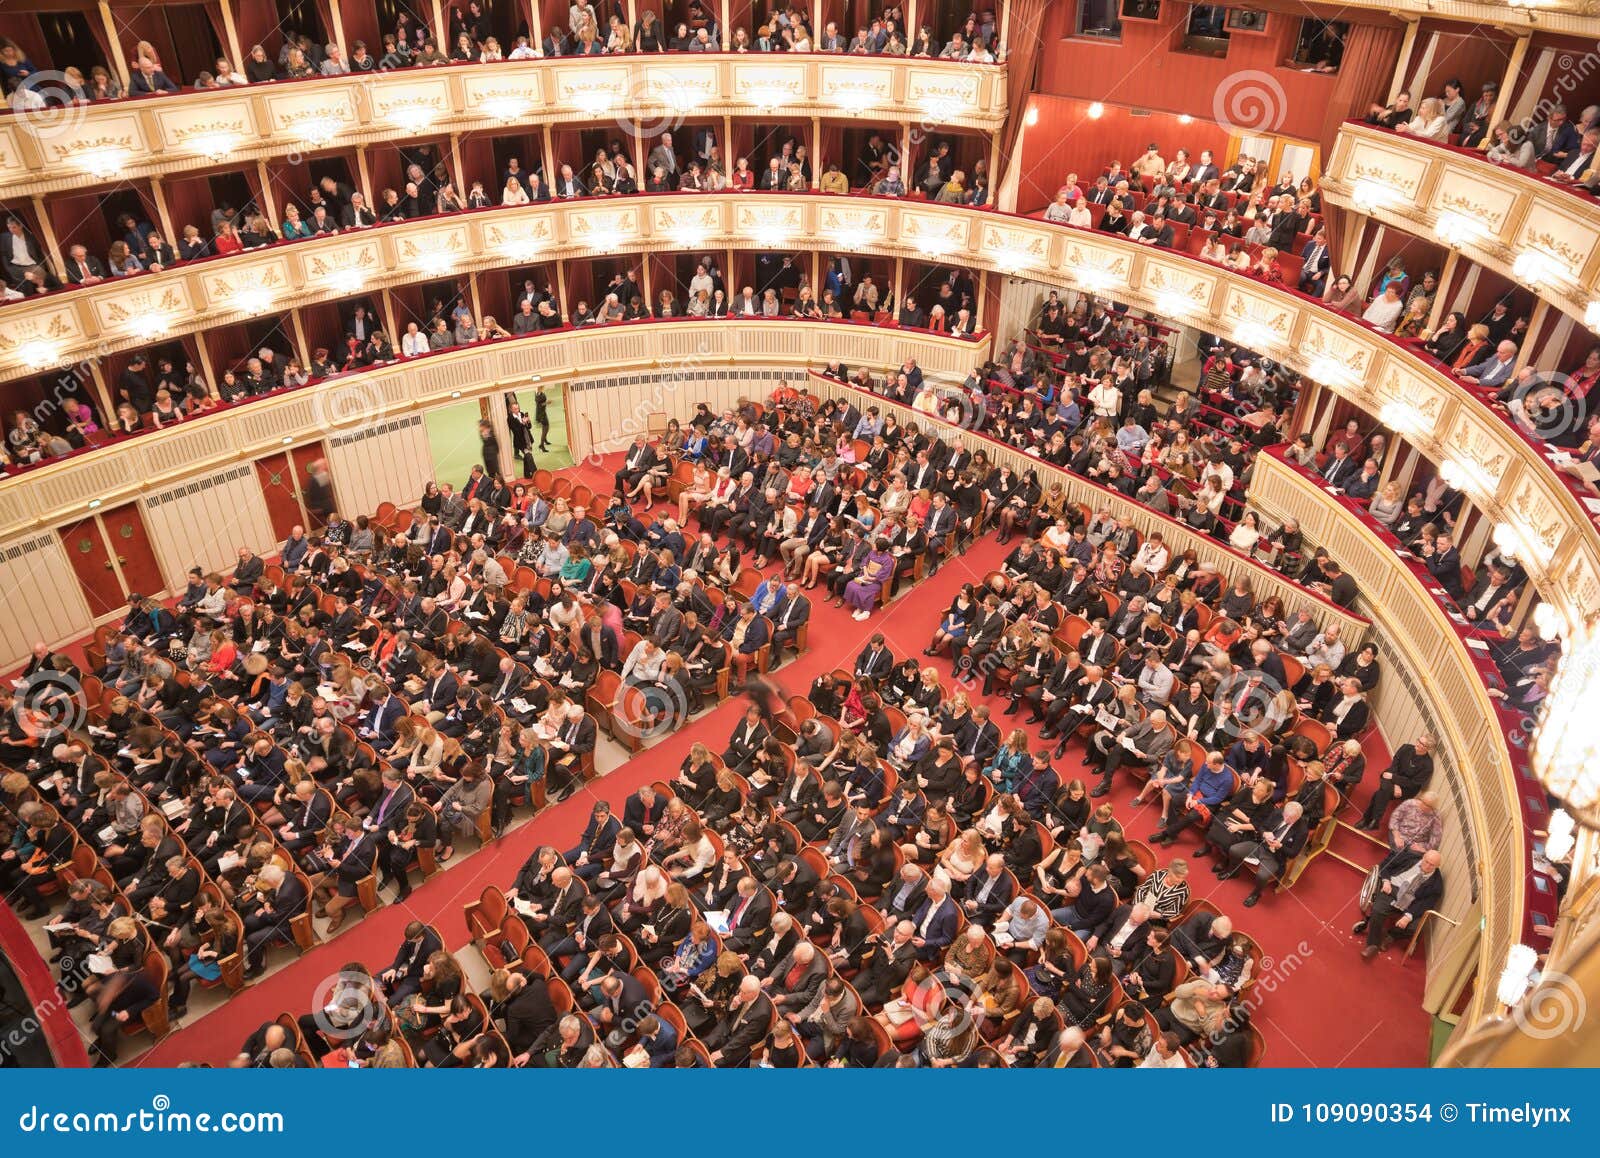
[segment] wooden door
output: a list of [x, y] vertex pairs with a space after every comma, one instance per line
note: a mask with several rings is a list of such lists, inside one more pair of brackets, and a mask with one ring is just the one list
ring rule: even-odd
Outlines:
[[146, 596], [156, 595], [165, 590], [167, 585], [137, 503], [129, 503], [100, 514], [107, 538], [127, 591], [134, 591]]
[[98, 517], [91, 517], [61, 528], [59, 532], [65, 553], [86, 599], [92, 617], [96, 619], [115, 613], [125, 607], [127, 591], [112, 559]]
[[305, 525], [306, 519], [300, 499], [294, 467], [287, 452], [281, 452], [256, 460], [255, 464], [258, 480], [276, 539], [280, 542], [287, 539], [294, 525]]

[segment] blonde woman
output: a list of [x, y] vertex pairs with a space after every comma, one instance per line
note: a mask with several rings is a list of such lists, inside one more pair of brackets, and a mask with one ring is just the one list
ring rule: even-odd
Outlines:
[[513, 177], [507, 179], [503, 190], [502, 201], [502, 206], [521, 206], [529, 204], [529, 196], [521, 183]]
[[975, 828], [967, 828], [940, 856], [934, 873], [935, 879], [940, 879], [950, 888], [963, 883], [984, 865], [987, 853], [980, 832]]
[[1368, 510], [1370, 515], [1383, 526], [1391, 527], [1404, 509], [1404, 502], [1400, 486], [1397, 481], [1391, 480], [1383, 486], [1380, 492], [1370, 500]]

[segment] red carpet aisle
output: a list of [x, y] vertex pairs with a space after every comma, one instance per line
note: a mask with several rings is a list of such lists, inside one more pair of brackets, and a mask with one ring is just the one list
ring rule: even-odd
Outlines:
[[[1359, 879], [1353, 871], [1325, 857], [1313, 865], [1290, 894], [1268, 894], [1253, 911], [1239, 904], [1249, 888], [1241, 881], [1218, 882], [1204, 860], [1196, 862], [1192, 880], [1196, 896], [1210, 897], [1262, 945], [1268, 960], [1254, 997], [1255, 1023], [1265, 1036], [1269, 1066], [1422, 1066], [1428, 1062], [1429, 1019], [1420, 1007], [1424, 974], [1422, 960], [1401, 963], [1399, 947], [1367, 965], [1359, 959], [1360, 940], [1350, 936]], [[721, 751], [743, 707], [737, 698], [698, 718], [569, 799], [419, 886], [404, 905], [388, 905], [227, 1001], [225, 1018], [214, 1014], [189, 1022], [131, 1065], [171, 1066], [187, 1060], [224, 1064], [254, 1027], [282, 1012], [305, 1013], [318, 983], [355, 959], [379, 969], [391, 959], [406, 923], [415, 918], [433, 923], [454, 951], [469, 943], [461, 907], [489, 884], [505, 887], [534, 849], [548, 843], [564, 849], [577, 841], [595, 799], [604, 798], [616, 805], [645, 782], [670, 777], [696, 741]], [[777, 677], [791, 693], [803, 694], [819, 672], [850, 666], [872, 632], [882, 631], [897, 656], [920, 655], [941, 613], [964, 582], [978, 581], [1003, 558], [1004, 550], [989, 537], [866, 623], [855, 623], [844, 610], [816, 607], [808, 654], [780, 668]], [[1110, 798], [1129, 836], [1144, 840], [1160, 821], [1156, 808], [1132, 809], [1132, 784], [1120, 782]], [[1077, 774], [1081, 750], [1075, 745], [1057, 766], [1064, 781]], [[609, 473], [581, 466], [576, 470], [594, 489], [609, 488]], [[988, 700], [1005, 731], [1024, 717], [999, 717], [1004, 700]], [[1381, 769], [1388, 753], [1369, 751], [1369, 760]], [[949, 660], [934, 661], [948, 678]], [[1188, 854], [1182, 843], [1169, 851]]]

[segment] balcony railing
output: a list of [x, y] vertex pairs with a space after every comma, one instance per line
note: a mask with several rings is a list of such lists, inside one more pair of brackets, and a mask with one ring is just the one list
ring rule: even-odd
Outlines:
[[17, 304], [0, 327], [0, 379], [144, 344], [152, 338], [238, 321], [258, 312], [344, 297], [448, 270], [463, 272], [548, 260], [668, 249], [783, 248], [849, 251], [990, 270], [1105, 296], [1149, 311], [1172, 323], [1200, 327], [1290, 365], [1367, 410], [1394, 416], [1402, 434], [1437, 462], [1450, 461], [1463, 473], [1469, 497], [1490, 519], [1510, 525], [1537, 587], [1576, 623], [1600, 605], [1600, 540], [1591, 498], [1551, 466], [1543, 446], [1440, 368], [1421, 362], [1407, 345], [1310, 297], [1187, 256], [1091, 231], [990, 211], [917, 201], [807, 194], [655, 194], [490, 210], [320, 238]]
[[1414, 235], [1427, 237], [1458, 250], [1464, 257], [1528, 287], [1556, 308], [1600, 332], [1600, 206], [1594, 199], [1533, 173], [1493, 163], [1475, 151], [1450, 147], [1352, 121], [1342, 126], [1320, 185], [1325, 200]]
[[117, 182], [254, 160], [412, 138], [425, 133], [524, 132], [546, 125], [605, 123], [660, 132], [695, 118], [731, 115], [792, 119], [831, 116], [998, 132], [1007, 112], [1006, 66], [907, 58], [827, 55], [641, 54], [442, 66], [134, 98], [0, 117], [0, 200], [84, 187], [85, 182]]

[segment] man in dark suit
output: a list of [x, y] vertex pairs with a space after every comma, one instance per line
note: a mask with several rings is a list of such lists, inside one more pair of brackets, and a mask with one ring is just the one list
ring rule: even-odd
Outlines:
[[360, 718], [359, 735], [377, 747], [387, 747], [393, 744], [395, 723], [405, 713], [401, 701], [385, 688], [380, 688], [374, 697], [375, 706]]
[[967, 721], [961, 725], [956, 738], [957, 752], [964, 762], [971, 761], [985, 768], [998, 751], [1001, 743], [1001, 730], [990, 718], [988, 705], [981, 704], [973, 708]]
[[730, 1003], [725, 1017], [704, 1035], [704, 1043], [710, 1050], [711, 1063], [720, 1068], [742, 1068], [748, 1063], [752, 1049], [763, 1041], [773, 1022], [774, 1008], [771, 999], [763, 992], [761, 982], [752, 975], [746, 975]]
[[726, 765], [737, 770], [751, 762], [764, 745], [770, 734], [762, 719], [760, 709], [752, 704], [747, 710], [744, 719], [736, 726], [722, 755]]
[[584, 757], [594, 750], [597, 740], [597, 726], [595, 720], [587, 716], [581, 704], [569, 704], [567, 720], [551, 743], [552, 761], [548, 778], [552, 802], [562, 800], [575, 789], [581, 777]]
[[724, 945], [740, 953], [747, 951], [752, 942], [769, 927], [773, 912], [773, 902], [770, 892], [752, 876], [744, 876], [739, 879], [733, 896], [728, 903], [728, 932], [722, 936]]
[[939, 879], [931, 879], [926, 887], [925, 900], [912, 919], [915, 932], [914, 941], [919, 959], [929, 961], [942, 959], [945, 951], [955, 938], [959, 921], [959, 913], [955, 902], [948, 896], [947, 887]]
[[276, 864], [269, 864], [256, 875], [262, 894], [262, 901], [244, 920], [245, 946], [247, 957], [247, 977], [257, 976], [265, 970], [265, 950], [275, 941], [292, 938], [291, 921], [305, 912], [309, 897], [301, 879], [296, 873], [286, 872]]
[[773, 619], [769, 671], [774, 670], [782, 664], [785, 649], [793, 644], [798, 650], [797, 637], [809, 620], [812, 604], [798, 583], [791, 582], [785, 585], [783, 602]]
[[965, 881], [962, 890], [962, 906], [970, 921], [987, 927], [1010, 904], [1015, 892], [1015, 880], [1007, 870], [1003, 855], [996, 853], [987, 857], [984, 867]]
[[1444, 883], [1439, 866], [1442, 858], [1438, 850], [1430, 850], [1409, 866], [1393, 870], [1381, 878], [1369, 916], [1355, 925], [1352, 933], [1366, 933], [1366, 944], [1362, 952], [1362, 960], [1369, 960], [1388, 947], [1397, 936], [1411, 931], [1427, 912], [1437, 907], [1442, 898]]
[[1449, 534], [1441, 532], [1437, 537], [1432, 549], [1424, 548], [1422, 552], [1423, 561], [1429, 572], [1452, 599], [1459, 602], [1464, 594], [1461, 560], [1459, 550], [1455, 548]]
[[1299, 287], [1302, 292], [1319, 297], [1324, 293], [1331, 265], [1331, 256], [1324, 231], [1320, 230], [1302, 248], [1302, 265], [1299, 277]]
[[577, 845], [563, 853], [563, 858], [579, 877], [587, 881], [597, 876], [604, 869], [621, 826], [612, 814], [609, 803], [602, 800], [594, 805], [588, 822]]
[[405, 927], [403, 940], [390, 967], [380, 973], [378, 979], [392, 1005], [397, 1005], [420, 989], [424, 967], [432, 954], [444, 947], [434, 929], [422, 921], [412, 921]]
[[666, 802], [650, 785], [644, 785], [625, 800], [622, 824], [628, 828], [642, 841], [647, 841], [651, 838], [665, 811]]
[[513, 1055], [512, 1064], [520, 1067], [528, 1063], [532, 1046], [538, 1039], [554, 1029], [556, 1022], [556, 1015], [548, 993], [548, 981], [536, 974], [513, 971], [507, 979], [508, 998], [503, 1004], [505, 1030], [504, 1035]]
[[895, 661], [882, 633], [875, 633], [870, 639], [867, 647], [858, 655], [855, 665], [855, 676], [859, 679], [871, 679], [876, 682], [880, 682], [887, 678], [893, 669]]
[[625, 493], [632, 490], [660, 462], [654, 444], [641, 434], [635, 438], [626, 455], [621, 468], [614, 473], [614, 483], [616, 489]]
[[1259, 839], [1249, 839], [1235, 843], [1223, 850], [1219, 875], [1226, 879], [1247, 868], [1254, 868], [1254, 887], [1243, 903], [1252, 908], [1259, 900], [1262, 892], [1304, 848], [1309, 834], [1309, 828], [1304, 818], [1304, 807], [1296, 801], [1290, 799], [1270, 816], [1261, 829]]

